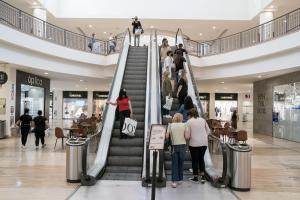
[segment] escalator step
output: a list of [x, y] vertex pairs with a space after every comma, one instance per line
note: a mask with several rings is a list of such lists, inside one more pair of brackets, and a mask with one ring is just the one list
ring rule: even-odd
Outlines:
[[[144, 136], [144, 130], [136, 130], [135, 133], [135, 138], [143, 138]], [[118, 129], [113, 129], [112, 137], [116, 137], [119, 138], [120, 136], [120, 130]]]
[[144, 143], [144, 139], [142, 138], [135, 138], [135, 137], [133, 138], [129, 137], [128, 139], [124, 139], [114, 138], [114, 136], [111, 140], [111, 147], [115, 146], [132, 147], [139, 147], [143, 146]]
[[[137, 121], [137, 125], [136, 129], [142, 129], [143, 131], [144, 126], [144, 122], [143, 121], [141, 122]], [[119, 129], [120, 127], [120, 122], [119, 121], [115, 121], [114, 127], [115, 129]], [[134, 117], [133, 118], [134, 120]]]
[[105, 172], [112, 173], [134, 173], [138, 174], [141, 173], [142, 169], [142, 167], [125, 166], [107, 166], [105, 170]]
[[143, 159], [142, 156], [109, 156], [108, 159], [108, 166], [142, 166]]
[[112, 156], [143, 156], [143, 147], [127, 147], [125, 148], [123, 147], [114, 146], [110, 148], [110, 150], [109, 155]]
[[104, 180], [118, 180], [135, 181], [140, 181], [141, 179], [141, 173], [105, 173], [101, 179]]

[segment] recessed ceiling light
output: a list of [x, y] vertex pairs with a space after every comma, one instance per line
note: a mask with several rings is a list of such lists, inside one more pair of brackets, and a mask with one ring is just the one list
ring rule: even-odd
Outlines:
[[152, 29], [155, 27], [152, 25], [149, 27]]
[[44, 72], [45, 75], [48, 75], [48, 72]]
[[216, 26], [213, 26], [212, 29], [215, 30], [216, 28]]
[[199, 33], [200, 36], [204, 35], [202, 34], [204, 33]]
[[37, 2], [34, 1], [32, 4], [33, 5], [37, 5]]
[[83, 82], [85, 80], [80, 80], [78, 81]]
[[87, 26], [90, 28], [94, 27], [90, 24]]
[[86, 91], [88, 88], [85, 88]]
[[224, 86], [224, 90], [227, 90], [226, 86], [225, 88]]
[[105, 34], [108, 33], [104, 31], [103, 33]]
[[258, 78], [262, 78], [262, 75], [259, 75]]
[[52, 89], [55, 90], [55, 88]]
[[220, 83], [220, 84], [224, 84], [226, 82], [223, 81], [221, 82]]
[[274, 7], [274, 5], [270, 5], [270, 8], [273, 9]]

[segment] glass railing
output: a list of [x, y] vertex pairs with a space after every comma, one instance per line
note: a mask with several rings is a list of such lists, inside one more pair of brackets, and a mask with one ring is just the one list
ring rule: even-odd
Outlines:
[[[90, 37], [73, 32], [59, 27], [35, 17], [1, 0], [0, 1], [0, 23], [4, 24], [25, 33], [38, 38], [60, 45], [70, 48], [87, 52], [104, 55], [107, 55], [111, 53], [119, 53], [122, 48], [124, 33], [119, 34], [112, 40], [104, 40], [94, 39], [94, 40]], [[109, 49], [112, 43], [115, 47], [115, 52]]]
[[197, 57], [214, 55], [228, 52], [248, 47], [268, 41], [285, 35], [300, 30], [300, 8], [295, 10], [282, 16], [260, 25], [241, 32], [214, 40], [202, 42], [199, 42], [191, 40], [184, 36], [184, 41], [186, 50], [188, 51], [190, 55], [199, 56]]

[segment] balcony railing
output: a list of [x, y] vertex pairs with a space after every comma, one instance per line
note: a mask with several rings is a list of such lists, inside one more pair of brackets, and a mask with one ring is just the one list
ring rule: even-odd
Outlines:
[[185, 37], [184, 39], [185, 47], [188, 51], [190, 55], [199, 56], [197, 57], [207, 56], [224, 53], [248, 47], [271, 40], [299, 30], [300, 28], [300, 8], [295, 10], [282, 16], [260, 25], [238, 33], [228, 36], [214, 40], [202, 42], [193, 41]]
[[103, 40], [95, 39], [92, 45], [92, 49], [89, 47], [92, 40], [92, 38], [64, 29], [42, 20], [20, 10], [5, 2], [0, 0], [0, 23], [4, 24], [23, 32], [47, 41], [70, 48], [97, 54], [106, 55], [113, 52], [112, 50], [110, 53], [110, 45], [112, 42], [115, 46], [115, 52], [119, 53], [122, 47], [122, 42], [125, 35], [124, 33], [119, 34], [114, 40]]

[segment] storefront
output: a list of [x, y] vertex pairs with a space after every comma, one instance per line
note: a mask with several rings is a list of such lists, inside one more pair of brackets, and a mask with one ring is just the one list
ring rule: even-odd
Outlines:
[[215, 114], [214, 118], [219, 119], [225, 121], [230, 121], [231, 119], [232, 114], [234, 110], [237, 110], [238, 104], [238, 94], [236, 93], [215, 93]]
[[105, 111], [104, 110], [109, 93], [108, 91], [94, 91], [93, 94], [93, 114], [96, 114], [97, 117], [99, 114], [103, 115], [101, 114]]
[[16, 115], [16, 119], [24, 113], [24, 109], [27, 108], [29, 109], [29, 114], [33, 116], [37, 116], [38, 109], [42, 111], [44, 116], [49, 117], [49, 110], [50, 88], [50, 80], [46, 78], [24, 72], [17, 70], [16, 73], [16, 111], [15, 109]]
[[294, 141], [300, 142], [300, 85], [300, 81], [295, 83], [281, 85], [275, 86], [274, 85], [273, 92], [273, 136], [278, 138], [282, 138]]
[[88, 116], [88, 92], [86, 91], [63, 91], [63, 119], [72, 119], [79, 118], [82, 113], [83, 113]]
[[202, 105], [204, 116], [207, 116], [205, 117], [209, 118], [209, 108], [210, 94], [208, 93], [199, 93], [200, 100]]

